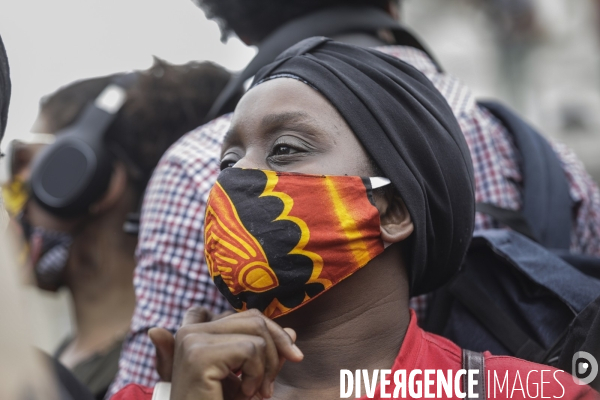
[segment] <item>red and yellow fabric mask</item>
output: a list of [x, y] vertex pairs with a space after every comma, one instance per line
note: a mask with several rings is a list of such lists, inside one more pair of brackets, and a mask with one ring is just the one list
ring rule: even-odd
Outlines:
[[219, 290], [238, 312], [255, 307], [271, 319], [286, 314], [313, 299], [364, 266], [385, 249], [380, 234], [380, 222], [378, 210], [373, 204], [371, 179], [352, 176], [334, 176], [312, 175], [250, 169], [228, 168], [221, 173], [208, 198], [205, 222], [205, 253], [210, 273]]

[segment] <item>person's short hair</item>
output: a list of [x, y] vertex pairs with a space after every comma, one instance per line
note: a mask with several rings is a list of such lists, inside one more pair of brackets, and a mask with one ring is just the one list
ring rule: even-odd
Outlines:
[[8, 111], [11, 93], [11, 85], [8, 60], [4, 45], [1, 36], [0, 38], [0, 142], [2, 139], [7, 123]]
[[337, 6], [371, 6], [385, 10], [389, 7], [390, 2], [399, 0], [266, 0], [195, 0], [196, 4], [205, 12], [207, 17], [216, 21], [219, 25], [224, 39], [233, 32], [241, 38], [254, 43], [258, 43], [277, 28], [294, 19], [319, 10]]
[[[127, 90], [127, 99], [115, 120], [104, 134], [107, 142], [117, 144], [126, 154], [129, 161], [144, 172], [144, 178], [141, 182], [130, 169], [129, 173], [130, 178], [142, 192], [151, 172], [167, 149], [184, 134], [202, 124], [209, 109], [232, 75], [223, 68], [210, 62], [193, 62], [183, 65], [172, 65], [156, 58], [154, 65], [149, 70], [141, 72], [135, 84]], [[60, 89], [54, 93], [42, 99], [40, 106], [40, 114], [33, 129], [55, 133], [73, 123], [85, 106], [93, 101], [117, 75], [112, 75], [75, 82]]]

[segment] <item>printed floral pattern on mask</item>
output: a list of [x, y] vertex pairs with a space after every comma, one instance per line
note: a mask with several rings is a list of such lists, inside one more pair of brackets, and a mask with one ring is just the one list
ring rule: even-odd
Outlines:
[[238, 311], [256, 307], [267, 316], [273, 318], [286, 314], [318, 296], [362, 267], [383, 251], [383, 243], [380, 237], [379, 214], [371, 200], [369, 179], [352, 176], [325, 176], [230, 168], [222, 172], [208, 199], [205, 222], [205, 253], [211, 276], [219, 289]]

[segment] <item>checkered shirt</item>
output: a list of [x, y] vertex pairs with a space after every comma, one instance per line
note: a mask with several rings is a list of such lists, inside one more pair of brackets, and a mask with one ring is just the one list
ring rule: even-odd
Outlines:
[[[175, 332], [180, 325], [185, 311], [192, 305], [202, 305], [220, 313], [228, 307], [210, 279], [203, 253], [203, 228], [204, 210], [208, 194], [219, 173], [219, 157], [221, 141], [230, 124], [231, 115], [226, 115], [189, 133], [178, 141], [162, 158], [148, 186], [142, 211], [141, 228], [137, 253], [138, 261], [134, 281], [137, 303], [130, 331], [126, 339], [121, 356], [119, 374], [111, 389], [112, 394], [130, 382], [152, 387], [157, 382], [158, 376], [154, 369], [154, 349], [146, 334], [149, 328], [159, 326]], [[522, 179], [517, 162], [514, 143], [504, 127], [487, 111], [478, 107], [469, 89], [450, 75], [438, 72], [428, 56], [412, 47], [388, 46], [377, 49], [408, 62], [425, 74], [445, 97], [453, 110], [467, 141], [474, 165], [477, 202], [491, 203], [504, 208], [518, 210], [521, 204], [519, 187]], [[571, 249], [575, 252], [600, 255], [600, 195], [598, 189], [574, 154], [562, 145], [552, 144], [560, 158], [570, 184], [570, 193], [577, 206], [573, 229]], [[492, 218], [478, 213], [475, 222], [476, 228], [495, 228], [499, 226]], [[428, 298], [422, 296], [411, 300], [411, 305], [421, 317], [424, 313]]]

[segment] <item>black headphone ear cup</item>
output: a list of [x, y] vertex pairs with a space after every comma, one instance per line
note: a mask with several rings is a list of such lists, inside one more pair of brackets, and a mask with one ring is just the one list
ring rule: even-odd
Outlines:
[[55, 215], [62, 217], [75, 217], [87, 212], [91, 204], [100, 199], [107, 189], [112, 173], [112, 158], [103, 146], [95, 146], [79, 137], [67, 134], [45, 149], [33, 164], [31, 179], [31, 189], [32, 197], [45, 209]]
[[119, 110], [126, 100], [126, 88], [135, 82], [137, 74], [126, 74], [115, 79], [114, 83], [109, 84], [93, 103], [88, 104], [75, 122], [57, 133], [58, 139], [41, 154], [34, 163], [32, 170], [31, 185], [32, 196], [43, 208], [60, 217], [75, 217], [89, 211], [89, 207], [106, 192], [112, 175], [114, 157], [108, 152], [104, 135], [114, 121]]

